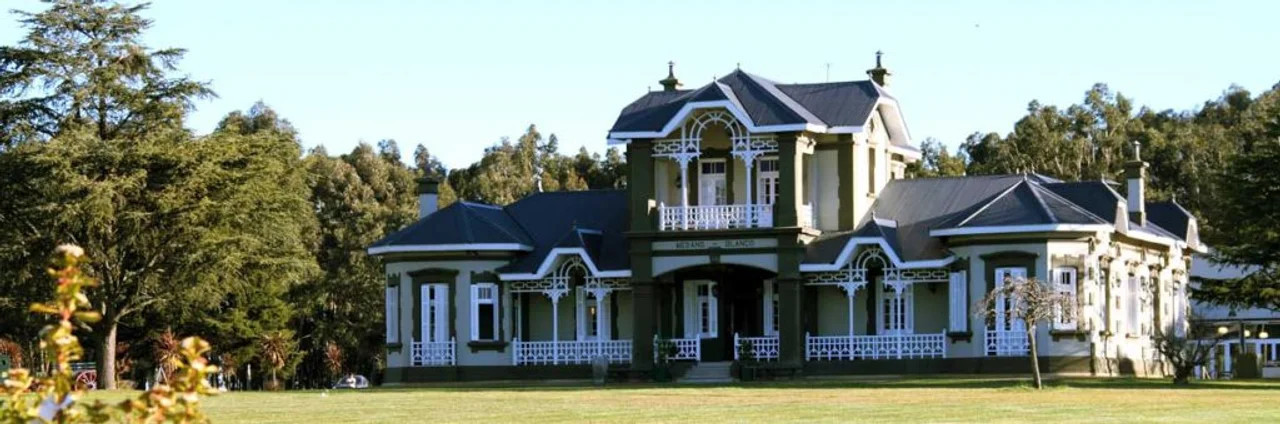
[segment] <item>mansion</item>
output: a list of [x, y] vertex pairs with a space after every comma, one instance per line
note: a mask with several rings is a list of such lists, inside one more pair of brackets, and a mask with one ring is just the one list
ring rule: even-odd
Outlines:
[[[1028, 338], [1036, 337], [1044, 371], [1088, 375], [1159, 375], [1164, 370], [1151, 340], [1157, 328], [1185, 329], [1191, 255], [1205, 251], [1198, 239], [1196, 219], [1174, 202], [1148, 202], [1143, 196], [1147, 165], [1134, 153], [1122, 181], [1066, 182], [1035, 174], [907, 179], [906, 168], [922, 156], [911, 140], [902, 108], [889, 89], [889, 73], [878, 61], [866, 81], [784, 84], [738, 70], [696, 89], [684, 90], [671, 72], [661, 85], [624, 107], [608, 134], [608, 143], [626, 148], [627, 189], [535, 193], [503, 207], [461, 201], [437, 210], [436, 182], [420, 182], [420, 220], [367, 248], [385, 264], [387, 382], [539, 378], [585, 378], [596, 358], [606, 358], [615, 377], [650, 379], [658, 364], [670, 363], [676, 377], [730, 363], [749, 363], [765, 375], [797, 375], [1027, 372]], [[1011, 278], [1037, 278], [1075, 301], [1076, 311], [1064, 311], [1032, 334], [1004, 309], [1013, 299], [997, 301], [994, 314], [980, 314], [978, 301]]]

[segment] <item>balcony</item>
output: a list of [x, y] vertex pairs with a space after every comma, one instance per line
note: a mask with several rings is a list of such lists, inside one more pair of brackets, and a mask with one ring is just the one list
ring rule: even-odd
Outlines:
[[[685, 206], [669, 206], [660, 204], [658, 208], [659, 216], [659, 230], [664, 231], [740, 229], [747, 228], [770, 228], [774, 226], [773, 213], [773, 205], [761, 204], [709, 205]], [[814, 208], [807, 204], [799, 208], [799, 225], [803, 227], [818, 227]]]
[[772, 205], [738, 205], [672, 206], [659, 205], [660, 227], [661, 231], [688, 230], [707, 230], [753, 228], [768, 228], [773, 226]]

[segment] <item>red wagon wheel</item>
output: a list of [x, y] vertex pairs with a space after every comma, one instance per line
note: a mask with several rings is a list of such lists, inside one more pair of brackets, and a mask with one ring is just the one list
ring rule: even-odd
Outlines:
[[85, 370], [76, 374], [75, 381], [77, 387], [86, 390], [92, 390], [96, 389], [98, 377], [96, 370]]

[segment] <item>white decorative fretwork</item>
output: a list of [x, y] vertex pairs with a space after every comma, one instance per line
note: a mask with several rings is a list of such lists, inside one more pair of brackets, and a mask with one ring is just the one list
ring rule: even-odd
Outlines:
[[777, 360], [780, 355], [780, 342], [778, 336], [748, 337], [741, 337], [735, 332], [734, 339], [734, 359], [739, 361], [743, 343], [749, 343], [753, 359], [758, 360]]
[[632, 354], [632, 340], [612, 340], [592, 341], [588, 340], [552, 341], [522, 341], [517, 338], [512, 341], [513, 357], [513, 365], [548, 365], [571, 364], [590, 364], [594, 357], [603, 356], [612, 364], [630, 363]]
[[426, 342], [416, 341], [411, 343], [411, 366], [451, 366], [455, 365], [455, 342], [452, 338], [448, 341], [442, 342]]
[[[594, 275], [579, 256], [566, 256], [557, 268], [547, 278], [536, 280], [508, 281], [508, 292], [513, 293], [542, 293], [552, 302], [552, 341], [532, 341], [518, 342], [524, 350], [515, 349], [512, 362], [517, 365], [541, 363], [545, 355], [550, 355], [549, 364], [572, 363], [582, 352], [582, 348], [578, 343], [596, 346], [597, 353], [609, 356], [611, 362], [621, 361], [614, 357], [621, 354], [621, 341], [626, 343], [626, 362], [630, 361], [630, 340], [593, 340], [559, 341], [559, 301], [574, 288], [575, 281], [579, 281], [582, 289], [594, 297], [597, 311], [601, 311], [610, 294], [617, 290], [630, 290], [629, 280], [617, 278], [602, 278]], [[596, 334], [606, 334], [603, 330], [604, 320], [597, 320]], [[569, 350], [561, 352], [562, 347]]]
[[[732, 114], [722, 110], [712, 110], [693, 115], [679, 130], [679, 138], [654, 141], [652, 149], [652, 157], [674, 160], [678, 166], [681, 184], [680, 203], [674, 206], [660, 206], [662, 221], [661, 230], [718, 229], [741, 228], [763, 228], [772, 227], [772, 211], [770, 205], [756, 205], [750, 195], [743, 205], [702, 205], [691, 207], [688, 201], [688, 169], [690, 163], [700, 158], [704, 132], [713, 125], [723, 126], [730, 141], [730, 155], [743, 162], [745, 171], [745, 192], [752, 193], [754, 163], [763, 155], [777, 153], [779, 144], [775, 136], [769, 135], [753, 135]], [[741, 208], [717, 209], [699, 209], [725, 206], [736, 206]]]
[[990, 356], [1026, 356], [1029, 351], [1029, 343], [1026, 331], [1017, 331], [1013, 330], [999, 331], [988, 329], [985, 335], [985, 339], [986, 353]]
[[659, 204], [660, 229], [664, 231], [697, 229], [695, 230], [747, 228], [768, 228], [773, 226], [772, 217], [772, 209], [770, 205], [744, 205], [738, 204], [728, 205], [670, 206]]
[[[671, 343], [675, 348], [673, 354], [669, 359], [672, 360], [683, 360], [700, 361], [701, 355], [701, 337], [694, 337], [692, 338], [668, 339], [667, 342]], [[654, 346], [655, 360], [658, 356], [659, 341], [655, 336]]]
[[930, 334], [868, 335], [812, 336], [806, 334], [806, 360], [894, 359], [913, 358], [946, 358], [946, 339], [944, 333]]

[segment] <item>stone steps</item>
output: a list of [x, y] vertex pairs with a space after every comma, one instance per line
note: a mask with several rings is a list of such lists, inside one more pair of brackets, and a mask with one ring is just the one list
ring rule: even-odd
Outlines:
[[724, 383], [732, 382], [733, 380], [731, 373], [732, 362], [724, 361], [726, 362], [701, 362], [691, 368], [683, 377], [679, 379], [679, 383], [697, 384]]

